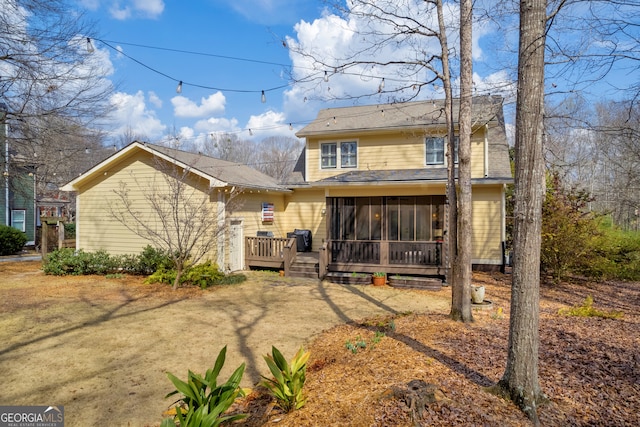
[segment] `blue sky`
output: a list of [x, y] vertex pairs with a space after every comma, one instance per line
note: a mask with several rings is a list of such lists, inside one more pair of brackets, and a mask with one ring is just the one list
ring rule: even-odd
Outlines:
[[[225, 132], [237, 133], [243, 139], [259, 140], [272, 135], [291, 136], [306, 123], [314, 119], [319, 109], [352, 103], [333, 99], [361, 93], [375, 94], [382, 78], [386, 79], [386, 88], [390, 93], [394, 84], [399, 84], [397, 70], [357, 69], [355, 73], [330, 75], [328, 83], [319, 78], [310, 83], [290, 85], [292, 75], [299, 79], [313, 73], [313, 63], [283, 46], [283, 41], [290, 47], [300, 47], [325, 58], [346, 57], [349, 52], [362, 47], [366, 40], [358, 33], [370, 23], [353, 17], [346, 19], [329, 13], [321, 0], [77, 0], [79, 5], [96, 24], [95, 57], [103, 62], [108, 78], [117, 85], [117, 91], [110, 101], [116, 107], [107, 128], [115, 138], [127, 131], [153, 142], [162, 141], [172, 134], [197, 144]], [[508, 70], [515, 62], [509, 52], [517, 40], [517, 32], [497, 33], [496, 28], [488, 24], [474, 26], [474, 82], [478, 93], [498, 93], [513, 97], [513, 72]], [[383, 60], [416, 55], [412, 46], [394, 46], [375, 52], [376, 59]], [[456, 36], [454, 29], [457, 12], [455, 3], [447, 3], [446, 18], [451, 20], [450, 45], [455, 46]], [[391, 95], [385, 93], [357, 101], [368, 104], [389, 102]], [[442, 97], [441, 87], [434, 85], [422, 91], [420, 98]], [[423, 2], [411, 0], [403, 2], [414, 13]], [[434, 41], [422, 41], [421, 50], [439, 49]], [[181, 94], [176, 93], [176, 83], [181, 80], [183, 85]], [[261, 102], [261, 90], [265, 90], [266, 102]], [[425, 79], [425, 75], [416, 75], [416, 79]]]
[[[347, 21], [326, 11], [320, 0], [208, 0], [192, 1], [162, 0], [78, 0], [79, 4], [96, 23], [95, 56], [104, 61], [109, 79], [117, 85], [117, 92], [111, 100], [116, 109], [107, 127], [115, 137], [129, 131], [150, 141], [159, 141], [176, 134], [185, 140], [200, 142], [224, 132], [235, 132], [242, 138], [258, 140], [275, 135], [291, 136], [306, 123], [314, 119], [319, 109], [340, 104], [327, 98], [363, 92], [374, 93], [385, 72], [332, 76], [329, 82], [290, 85], [292, 72], [298, 79], [312, 73], [313, 65], [306, 59], [291, 53], [283, 44], [302, 46], [326, 56], [338, 56], [359, 43], [355, 35], [363, 23], [356, 20]], [[505, 79], [505, 72], [492, 70], [490, 76], [477, 76], [479, 82]], [[435, 87], [424, 92], [423, 97], [442, 97]], [[358, 101], [384, 104], [389, 98], [380, 97]], [[393, 58], [402, 53], [401, 49], [380, 53]], [[488, 29], [478, 28], [476, 40], [487, 34]], [[475, 50], [480, 64], [482, 59], [482, 49], [478, 43]], [[394, 76], [387, 74], [387, 89], [391, 87]], [[182, 93], [176, 93], [176, 83], [182, 80]], [[266, 102], [261, 102], [261, 90], [265, 90]]]
[[[106, 55], [113, 71], [109, 77], [117, 86], [118, 91], [112, 102], [121, 107], [113, 116], [112, 128], [117, 131], [128, 127], [135, 133], [154, 141], [169, 133], [182, 133], [186, 139], [205, 132], [231, 131], [239, 132], [252, 126], [258, 129], [271, 128], [268, 133], [291, 134], [285, 121], [282, 109], [283, 93], [289, 80], [287, 74], [291, 60], [281, 41], [293, 31], [294, 24], [301, 19], [312, 19], [320, 14], [320, 3], [286, 0], [246, 1], [207, 0], [190, 2], [153, 0], [112, 1], [85, 0], [80, 3], [85, 7], [89, 18], [96, 21], [97, 40], [93, 41], [99, 54]], [[159, 73], [184, 81], [182, 93], [176, 94], [177, 82]], [[267, 103], [261, 103], [261, 90], [266, 90]], [[229, 90], [202, 89], [193, 85], [198, 85]], [[187, 54], [171, 50], [203, 53], [208, 55]], [[120, 54], [105, 44], [103, 40], [129, 57]], [[267, 90], [281, 86], [285, 88], [272, 91]], [[295, 121], [314, 117], [296, 117]], [[248, 60], [234, 60], [230, 57]]]

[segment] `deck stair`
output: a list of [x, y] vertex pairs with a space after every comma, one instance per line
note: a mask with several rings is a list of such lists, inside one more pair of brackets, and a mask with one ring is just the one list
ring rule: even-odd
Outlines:
[[287, 275], [290, 277], [307, 278], [313, 278], [318, 279], [319, 260], [317, 252], [298, 252], [295, 259], [290, 268]]

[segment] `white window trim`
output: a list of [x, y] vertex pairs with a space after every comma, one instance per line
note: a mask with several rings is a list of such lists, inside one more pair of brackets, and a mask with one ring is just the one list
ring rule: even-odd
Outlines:
[[[424, 152], [423, 158], [425, 161], [425, 167], [430, 168], [439, 168], [448, 166], [447, 147], [447, 135], [426, 135], [424, 138], [424, 144], [423, 142]], [[426, 143], [429, 138], [443, 138], [443, 163], [427, 163], [427, 147]], [[455, 158], [454, 164], [458, 164], [458, 150], [455, 150], [454, 154]], [[455, 133], [454, 138], [458, 138], [458, 148], [459, 146], [459, 135]]]
[[[339, 154], [338, 143], [333, 141], [329, 142], [329, 141], [325, 142], [320, 142], [319, 147], [319, 165], [320, 169], [325, 170], [339, 169], [339, 163], [340, 165], [339, 158]], [[322, 162], [323, 158], [323, 147], [326, 145], [335, 145], [336, 149], [336, 158], [335, 166], [323, 166]]]
[[[27, 221], [26, 214], [26, 210], [24, 209], [12, 209], [11, 212], [11, 225], [12, 227], [17, 229], [22, 232], [26, 232], [26, 219]], [[22, 213], [23, 217], [22, 224], [22, 228], [15, 227], [14, 224], [14, 216], [16, 212], [18, 212]]]
[[[327, 140], [319, 142], [319, 166], [320, 170], [335, 170], [344, 169], [351, 170], [358, 169], [359, 165], [360, 158], [359, 147], [359, 139], [343, 139], [341, 140]], [[355, 166], [342, 166], [342, 159], [341, 144], [343, 143], [355, 143], [356, 147], [356, 162]], [[334, 144], [336, 147], [336, 167], [323, 167], [322, 162], [323, 155], [322, 154], [322, 147], [327, 144]]]

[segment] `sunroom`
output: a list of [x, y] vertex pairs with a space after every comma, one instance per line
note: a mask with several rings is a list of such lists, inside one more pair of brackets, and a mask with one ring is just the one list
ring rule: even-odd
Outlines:
[[389, 196], [368, 197], [330, 197], [326, 198], [327, 210], [327, 259], [329, 271], [348, 272], [372, 272], [381, 271], [394, 274], [411, 274], [444, 276], [446, 272], [446, 246], [444, 239], [446, 233], [445, 214], [445, 195]]

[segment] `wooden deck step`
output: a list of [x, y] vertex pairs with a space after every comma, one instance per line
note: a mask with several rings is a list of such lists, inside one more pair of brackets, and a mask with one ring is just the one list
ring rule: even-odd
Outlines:
[[288, 276], [292, 277], [307, 278], [318, 278], [319, 265], [317, 252], [298, 252], [296, 258], [289, 269]]

